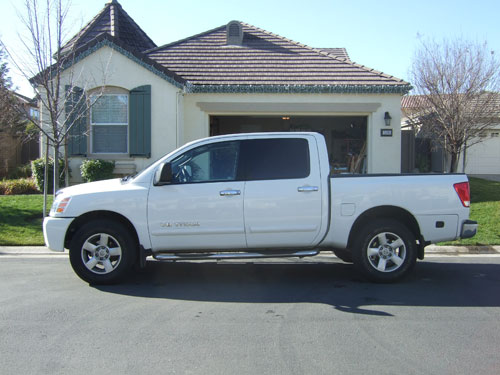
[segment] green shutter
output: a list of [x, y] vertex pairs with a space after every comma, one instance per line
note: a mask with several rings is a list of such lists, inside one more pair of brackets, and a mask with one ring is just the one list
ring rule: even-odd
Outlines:
[[144, 85], [136, 88], [130, 91], [129, 112], [129, 150], [130, 156], [136, 156], [151, 157], [151, 85]]
[[78, 87], [65, 86], [66, 94], [65, 108], [66, 116], [66, 127], [70, 127], [67, 138], [68, 146], [68, 154], [71, 156], [86, 156], [87, 152], [87, 110], [84, 90]]

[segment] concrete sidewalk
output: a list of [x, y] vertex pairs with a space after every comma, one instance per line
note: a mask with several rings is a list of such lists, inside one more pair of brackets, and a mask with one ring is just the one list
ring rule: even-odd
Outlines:
[[[500, 246], [442, 246], [430, 245], [426, 247], [426, 255], [461, 255], [496, 254], [500, 254]], [[0, 256], [5, 255], [18, 256], [43, 256], [52, 255], [67, 256], [69, 251], [61, 252], [55, 252], [50, 250], [44, 246], [0, 246]], [[323, 257], [329, 253], [326, 252], [321, 254]]]

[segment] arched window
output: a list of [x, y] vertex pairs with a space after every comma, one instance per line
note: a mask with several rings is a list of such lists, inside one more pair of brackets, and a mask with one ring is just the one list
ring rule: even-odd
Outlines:
[[129, 141], [129, 95], [127, 91], [116, 88], [117, 89], [107, 89], [100, 93], [94, 93], [90, 95], [90, 150], [91, 154], [127, 154]]
[[68, 137], [68, 152], [70, 156], [83, 156], [108, 154], [114, 156], [128, 155], [132, 157], [151, 157], [151, 85], [143, 85], [129, 91], [118, 87], [102, 87], [87, 91], [75, 86], [66, 86], [66, 93], [65, 108], [69, 130]]

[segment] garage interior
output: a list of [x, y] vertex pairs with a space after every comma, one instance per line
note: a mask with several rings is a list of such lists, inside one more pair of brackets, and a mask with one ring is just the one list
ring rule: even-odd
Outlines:
[[210, 136], [229, 134], [261, 132], [288, 132], [311, 131], [320, 133], [325, 137], [328, 150], [330, 164], [332, 173], [366, 173], [367, 116], [361, 116], [260, 116], [256, 115], [248, 116], [226, 116], [216, 115], [210, 117]]

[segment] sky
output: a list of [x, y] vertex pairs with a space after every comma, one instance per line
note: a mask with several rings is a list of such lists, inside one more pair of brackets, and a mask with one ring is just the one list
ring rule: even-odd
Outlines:
[[[360, 0], [273, 0], [232, 1], [212, 0], [118, 0], [124, 9], [158, 46], [163, 45], [227, 24], [230, 20], [239, 20], [311, 47], [332, 48], [345, 47], [352, 61], [408, 81], [408, 73], [414, 53], [422, 40], [431, 39], [438, 41], [457, 37], [480, 42], [487, 42], [490, 50], [500, 53], [500, 0], [430, 0], [408, 1], [380, 0], [376, 1]], [[0, 38], [11, 49], [21, 50], [18, 34], [24, 32], [17, 13], [24, 11], [22, 0], [0, 0]], [[71, 0], [68, 21], [67, 40], [73, 36], [103, 8], [107, 0]], [[19, 93], [30, 96], [32, 92], [26, 80], [10, 65], [10, 75]]]

